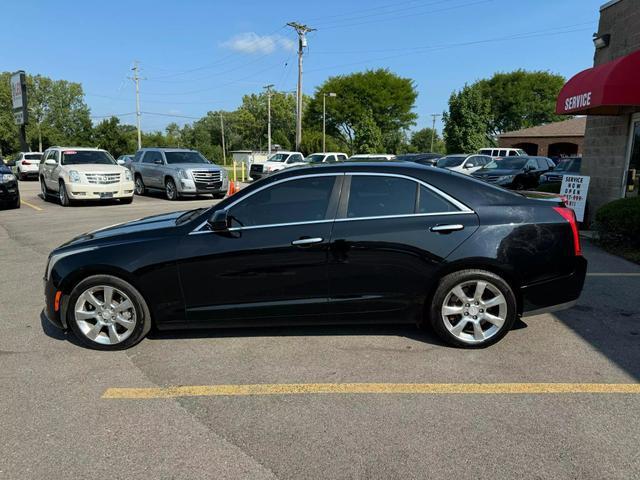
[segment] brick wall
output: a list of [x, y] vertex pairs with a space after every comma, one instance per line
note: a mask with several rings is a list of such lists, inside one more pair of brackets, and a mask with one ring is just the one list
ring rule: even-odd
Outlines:
[[580, 155], [583, 153], [583, 147], [584, 137], [500, 137], [498, 142], [500, 147], [513, 147], [519, 144], [526, 143], [538, 144], [538, 151], [537, 155], [544, 156], [548, 156], [549, 145], [556, 143], [571, 143], [576, 144], [578, 149], [577, 153]]
[[[588, 218], [592, 220], [596, 210], [605, 203], [621, 197], [623, 190], [623, 183], [626, 173], [627, 149], [632, 113], [640, 111], [640, 108], [628, 108], [624, 114], [616, 116], [589, 116], [587, 121], [582, 166], [582, 174], [591, 176], [588, 198], [589, 205]], [[640, 49], [640, 0], [620, 0], [601, 10], [598, 34], [602, 35], [607, 33], [611, 35], [609, 47], [596, 50], [594, 58], [594, 66], [610, 61]]]

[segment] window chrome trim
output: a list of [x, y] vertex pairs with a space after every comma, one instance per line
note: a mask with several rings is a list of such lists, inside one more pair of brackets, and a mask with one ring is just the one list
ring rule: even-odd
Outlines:
[[[273, 182], [263, 186], [250, 193], [246, 196], [237, 200], [223, 209], [228, 211], [230, 208], [257, 193], [274, 185], [297, 179], [303, 179], [313, 177], [336, 176], [381, 176], [401, 178], [413, 181], [425, 187], [446, 200], [460, 210], [456, 211], [425, 213], [418, 213], [363, 217], [326, 219], [322, 220], [297, 222], [283, 223], [241, 227], [231, 227], [229, 231], [238, 231], [289, 226], [351, 221], [402, 218], [475, 214], [475, 212], [467, 206], [439, 189], [419, 179], [409, 176], [400, 174], [373, 172], [330, 172], [332, 173], [313, 174], [290, 177]], [[202, 230], [205, 225], [207, 225], [207, 221], [204, 221], [188, 234], [191, 235], [214, 233], [212, 230]]]

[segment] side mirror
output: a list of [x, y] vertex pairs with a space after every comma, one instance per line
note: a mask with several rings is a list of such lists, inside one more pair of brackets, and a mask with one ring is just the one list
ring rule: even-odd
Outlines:
[[57, 164], [57, 162], [55, 160], [50, 158], [45, 161], [45, 165], [54, 166], [58, 165]]
[[118, 165], [123, 166], [124, 166], [126, 162], [122, 159], [118, 159], [117, 162]]
[[464, 165], [464, 169], [469, 169], [475, 166], [476, 165], [469, 164], [471, 163], [467, 163]]
[[229, 221], [228, 214], [227, 210], [223, 209], [222, 210], [218, 210], [209, 218], [207, 222], [213, 232], [225, 232], [229, 230]]

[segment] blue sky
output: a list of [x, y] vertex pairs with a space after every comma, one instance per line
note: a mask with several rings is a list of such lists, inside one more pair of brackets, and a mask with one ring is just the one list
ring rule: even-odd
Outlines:
[[[415, 81], [419, 94], [415, 111], [419, 116], [417, 128], [431, 125], [430, 114], [445, 111], [450, 93], [475, 80], [518, 68], [548, 70], [568, 77], [593, 64], [592, 33], [597, 30], [598, 9], [605, 0], [456, 0], [286, 1], [136, 1], [42, 1], [3, 2], [1, 10], [4, 21], [0, 70], [13, 71], [18, 69], [82, 83], [95, 122], [99, 116], [135, 112], [134, 83], [128, 79], [133, 61], [139, 59], [145, 81], [141, 82], [142, 111], [156, 113], [143, 115], [143, 130], [163, 129], [171, 120], [183, 124], [212, 110], [237, 108], [243, 94], [260, 91], [262, 86], [273, 82], [278, 90], [293, 91], [296, 84], [295, 32], [284, 25], [290, 21], [305, 22], [319, 30], [308, 35], [309, 48], [305, 58], [304, 92], [309, 94], [329, 76], [383, 66]], [[134, 115], [121, 115], [122, 122], [134, 123]]]

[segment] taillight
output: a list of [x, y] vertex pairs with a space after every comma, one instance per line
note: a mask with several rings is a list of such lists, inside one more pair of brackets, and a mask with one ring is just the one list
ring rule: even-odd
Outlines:
[[554, 210], [561, 215], [564, 219], [568, 221], [571, 227], [573, 235], [574, 253], [577, 256], [582, 256], [579, 234], [577, 222], [575, 214], [573, 210], [569, 208], [565, 207], [553, 207]]
[[31, 164], [27, 161], [23, 161], [22, 164], [25, 165], [29, 165]]

